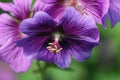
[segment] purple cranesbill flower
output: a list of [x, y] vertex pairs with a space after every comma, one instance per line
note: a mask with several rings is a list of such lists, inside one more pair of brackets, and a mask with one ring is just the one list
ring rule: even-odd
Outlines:
[[97, 23], [103, 24], [102, 23], [102, 17], [107, 13], [109, 5], [109, 0], [41, 0], [45, 3], [50, 4], [52, 5], [48, 7], [44, 10], [50, 15], [55, 18], [56, 18], [57, 21], [59, 21], [59, 19], [63, 13], [66, 7], [71, 6], [75, 8], [78, 12], [83, 14], [84, 15], [89, 15], [93, 17]]
[[120, 21], [120, 0], [109, 0], [110, 2], [108, 13], [104, 16], [102, 20], [103, 20], [103, 25], [105, 29], [106, 27], [106, 22], [109, 18], [111, 25], [111, 27], [114, 27], [116, 23]]
[[94, 20], [92, 17], [88, 16], [87, 15], [83, 16], [76, 11], [73, 7], [70, 7], [66, 9], [65, 12], [62, 17], [58, 23], [53, 20], [47, 13], [41, 11], [36, 13], [34, 17], [29, 19], [24, 20], [21, 24], [20, 27], [21, 32], [29, 36], [26, 36], [28, 37], [22, 39], [17, 42], [18, 46], [22, 47], [24, 48], [24, 52], [28, 55], [35, 54], [37, 54], [36, 58], [40, 60], [48, 61], [49, 62], [53, 62], [57, 65], [62, 68], [67, 68], [71, 62], [71, 56], [73, 56], [76, 60], [81, 61], [83, 61], [89, 57], [92, 49], [98, 44], [99, 40], [99, 32], [97, 28]]
[[31, 13], [35, 13], [36, 12], [35, 9], [40, 8], [40, 5], [42, 4], [36, 4], [40, 1], [38, 0], [36, 0], [35, 5], [34, 3], [33, 9], [31, 6], [32, 0], [13, 0], [14, 3], [8, 2], [6, 3], [0, 2], [0, 9], [4, 10], [4, 11], [8, 13], [4, 13], [0, 14], [0, 59], [2, 59], [5, 63], [9, 64], [9, 66], [17, 72], [23, 72], [27, 70], [28, 70], [29, 66], [31, 65], [32, 59], [33, 56], [28, 56], [24, 54], [23, 49], [24, 48], [21, 48], [16, 45], [16, 41], [24, 37], [25, 37], [27, 36], [22, 33], [21, 33], [19, 29], [19, 24], [20, 26], [21, 21], [32, 16]]

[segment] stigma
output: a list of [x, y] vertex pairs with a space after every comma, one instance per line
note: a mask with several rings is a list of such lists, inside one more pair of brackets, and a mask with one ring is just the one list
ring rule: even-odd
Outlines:
[[51, 53], [55, 53], [56, 54], [60, 53], [62, 49], [60, 45], [59, 44], [60, 35], [59, 34], [55, 34], [54, 37], [54, 42], [52, 42], [48, 43], [48, 46], [46, 47], [50, 52]]

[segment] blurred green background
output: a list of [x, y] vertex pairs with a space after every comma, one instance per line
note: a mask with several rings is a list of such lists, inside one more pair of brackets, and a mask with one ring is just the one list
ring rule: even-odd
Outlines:
[[[69, 69], [61, 69], [57, 67], [53, 64], [42, 62], [40, 62], [42, 70], [42, 72], [38, 66], [38, 62], [37, 61], [33, 61], [33, 63], [29, 70], [27, 72], [18, 74], [18, 80], [120, 80], [120, 23], [116, 24], [116, 26], [115, 27], [111, 29], [110, 27], [110, 23], [108, 21], [107, 24], [109, 26], [107, 30], [105, 30], [101, 27], [103, 26], [98, 25], [98, 29], [99, 27], [101, 37], [99, 46], [96, 47], [92, 52], [92, 53], [91, 57], [87, 60], [83, 62], [78, 62], [74, 60], [73, 59], [71, 65]], [[11, 0], [0, 0], [1, 1], [13, 1]], [[41, 73], [43, 73], [44, 79], [42, 78]], [[45, 68], [43, 67], [46, 66]], [[1, 10], [0, 12], [2, 12]]]

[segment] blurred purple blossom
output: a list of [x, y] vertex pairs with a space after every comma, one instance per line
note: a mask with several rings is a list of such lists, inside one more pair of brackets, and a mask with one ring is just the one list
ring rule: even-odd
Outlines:
[[88, 15], [92, 16], [97, 23], [102, 24], [102, 17], [107, 13], [109, 6], [109, 0], [42, 0], [44, 3], [49, 4], [49, 7], [46, 7], [44, 10], [48, 13], [58, 21], [59, 21], [60, 18], [64, 12], [65, 8], [68, 7], [72, 6], [73, 7], [80, 13], [84, 15]]
[[106, 21], [109, 20], [110, 20], [111, 27], [114, 27], [116, 23], [120, 21], [120, 0], [109, 0], [110, 2], [108, 13], [104, 16], [102, 20], [103, 20], [103, 24], [104, 28], [108, 28], [106, 26]]

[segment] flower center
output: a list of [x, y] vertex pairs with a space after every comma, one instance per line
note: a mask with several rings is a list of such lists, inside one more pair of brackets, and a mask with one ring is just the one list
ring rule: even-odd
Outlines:
[[83, 14], [87, 14], [85, 11], [85, 7], [84, 9], [81, 1], [82, 0], [65, 0], [66, 5], [68, 6], [72, 6], [79, 12]]
[[51, 53], [55, 53], [56, 54], [60, 52], [61, 52], [62, 49], [60, 45], [59, 44], [60, 34], [55, 34], [54, 37], [54, 42], [50, 43], [49, 42], [47, 47], [46, 47]]

